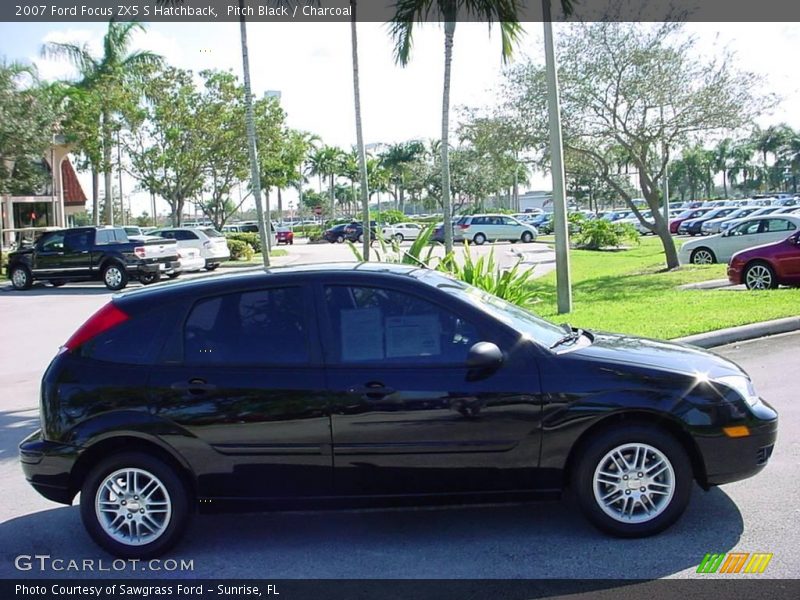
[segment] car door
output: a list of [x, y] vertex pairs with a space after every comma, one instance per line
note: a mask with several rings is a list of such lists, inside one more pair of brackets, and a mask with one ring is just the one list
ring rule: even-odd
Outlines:
[[513, 241], [520, 239], [523, 231], [522, 223], [511, 217], [501, 217], [504, 227], [504, 238]]
[[92, 242], [92, 231], [88, 230], [78, 230], [76, 231], [68, 231], [65, 236], [64, 243], [64, 253], [62, 263], [62, 275], [65, 277], [88, 277], [91, 273], [91, 255], [90, 250]]
[[64, 249], [65, 231], [57, 231], [44, 234], [37, 242], [32, 269], [32, 271], [35, 277], [40, 278], [62, 274], [62, 265], [64, 257]]
[[730, 231], [716, 239], [712, 249], [716, 256], [718, 262], [727, 262], [733, 254], [741, 250], [760, 244], [763, 238], [759, 236], [759, 232], [762, 228], [763, 221], [760, 219], [754, 219], [739, 224], [731, 228]]
[[276, 498], [330, 495], [332, 470], [330, 419], [324, 392], [324, 375], [308, 288], [294, 284], [273, 284], [259, 289], [228, 292], [198, 299], [193, 303], [163, 350], [162, 363], [152, 369], [150, 382], [155, 413], [183, 429], [198, 444], [197, 455], [205, 453], [201, 486], [209, 496], [243, 498]]
[[[332, 414], [335, 490], [340, 495], [376, 495], [468, 493], [533, 488], [539, 456], [541, 403], [539, 377], [526, 347], [492, 321], [454, 307], [452, 300], [433, 300], [404, 288], [354, 283], [337, 285], [320, 285], [317, 291], [325, 334], [326, 378]], [[495, 373], [475, 373], [466, 364], [468, 350], [479, 341], [494, 342], [506, 352], [506, 361]]]
[[777, 264], [780, 278], [787, 283], [791, 283], [796, 284], [800, 283], [800, 233], [794, 233], [780, 248], [775, 254], [774, 257]]
[[784, 218], [776, 217], [765, 218], [763, 227], [759, 234], [764, 241], [759, 243], [769, 243], [783, 240], [790, 236], [797, 228], [794, 222]]

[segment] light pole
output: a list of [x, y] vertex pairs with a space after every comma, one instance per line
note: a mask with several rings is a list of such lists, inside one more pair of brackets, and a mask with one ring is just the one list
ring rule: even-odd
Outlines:
[[571, 281], [569, 259], [569, 244], [567, 220], [567, 210], [565, 192], [565, 178], [563, 162], [563, 148], [560, 118], [560, 108], [556, 59], [554, 49], [550, 0], [542, 0], [547, 84], [551, 159], [551, 170], [553, 183], [554, 227], [556, 254], [557, 300], [558, 314], [571, 313], [572, 306]]

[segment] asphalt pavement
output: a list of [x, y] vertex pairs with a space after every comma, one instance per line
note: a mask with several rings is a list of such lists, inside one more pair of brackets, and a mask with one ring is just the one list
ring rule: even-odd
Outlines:
[[[788, 578], [800, 577], [800, 556], [795, 552], [800, 534], [800, 442], [793, 433], [800, 430], [800, 407], [796, 400], [797, 382], [794, 378], [800, 333], [790, 333], [719, 348], [715, 351], [736, 361], [750, 373], [760, 394], [777, 408], [781, 416], [779, 440], [769, 466], [757, 477], [705, 492], [696, 486], [688, 511], [675, 527], [655, 537], [641, 540], [619, 540], [603, 536], [586, 523], [569, 502], [546, 502], [514, 505], [453, 508], [223, 515], [196, 517], [184, 541], [166, 558], [192, 561], [193, 570], [155, 573], [138, 569], [119, 572], [87, 572], [85, 577], [100, 577], [329, 578], [681, 578], [694, 577], [696, 568], [706, 552], [769, 552], [775, 554], [763, 577]], [[43, 499], [24, 481], [15, 451], [19, 441], [38, 426], [38, 386], [44, 369], [60, 344], [110, 296], [99, 284], [79, 284], [60, 288], [40, 287], [26, 292], [0, 291], [0, 310], [4, 335], [0, 350], [0, 489], [0, 578], [60, 577], [65, 573], [48, 569], [19, 572], [14, 563], [19, 555], [47, 554], [54, 558], [111, 562], [112, 558], [94, 546], [83, 530], [77, 507], [64, 507]], [[323, 245], [319, 247], [331, 253], [337, 246]]]

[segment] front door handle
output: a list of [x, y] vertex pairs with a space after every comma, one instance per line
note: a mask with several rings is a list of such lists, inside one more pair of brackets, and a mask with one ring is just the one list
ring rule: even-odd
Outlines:
[[170, 386], [172, 390], [178, 391], [187, 392], [193, 395], [203, 395], [208, 393], [217, 389], [217, 385], [209, 384], [203, 379], [196, 378], [190, 380], [187, 382], [178, 382], [174, 383]]
[[352, 386], [347, 391], [352, 394], [357, 394], [365, 398], [373, 400], [378, 400], [395, 393], [396, 390], [385, 386], [379, 382], [370, 382], [362, 386]]

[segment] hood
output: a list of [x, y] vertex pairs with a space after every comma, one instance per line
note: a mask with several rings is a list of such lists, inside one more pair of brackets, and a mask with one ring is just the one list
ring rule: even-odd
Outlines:
[[649, 368], [692, 375], [703, 373], [711, 379], [727, 375], [740, 375], [744, 373], [735, 363], [708, 351], [686, 344], [601, 332], [592, 332], [594, 339], [592, 345], [573, 351], [573, 355], [620, 364]]
[[22, 257], [28, 255], [32, 255], [34, 251], [34, 246], [27, 246], [21, 249], [8, 253], [7, 257], [10, 261], [16, 258]]

